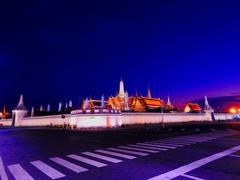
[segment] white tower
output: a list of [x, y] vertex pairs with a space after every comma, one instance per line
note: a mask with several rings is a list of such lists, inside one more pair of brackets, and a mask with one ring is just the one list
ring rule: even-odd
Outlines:
[[119, 96], [123, 98], [125, 96], [124, 89], [124, 83], [122, 79], [121, 79], [120, 83]]
[[89, 102], [88, 98], [86, 98], [85, 103], [85, 109], [88, 109], [89, 107]]
[[105, 99], [103, 94], [101, 97], [101, 108], [103, 109], [105, 106]]
[[40, 112], [43, 112], [43, 106], [41, 104], [40, 108]]
[[31, 117], [34, 117], [34, 107], [32, 107], [31, 112]]
[[62, 103], [60, 102], [58, 106], [58, 111], [59, 113], [62, 109]]
[[49, 103], [47, 106], [47, 112], [50, 112], [51, 111], [51, 107]]
[[20, 126], [21, 124], [21, 120], [26, 116], [28, 112], [24, 104], [23, 99], [23, 95], [21, 95], [20, 98], [18, 105], [12, 112], [13, 114], [13, 120], [12, 125], [15, 126]]
[[73, 104], [72, 106], [72, 101], [70, 99], [69, 104], [69, 108], [72, 108]]

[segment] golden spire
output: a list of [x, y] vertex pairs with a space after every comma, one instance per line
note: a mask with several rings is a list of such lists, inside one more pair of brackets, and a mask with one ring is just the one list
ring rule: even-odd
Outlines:
[[147, 98], [152, 98], [151, 95], [150, 89], [148, 85], [148, 89]]
[[119, 96], [122, 97], [124, 97], [125, 93], [124, 90], [124, 83], [121, 77], [119, 92]]

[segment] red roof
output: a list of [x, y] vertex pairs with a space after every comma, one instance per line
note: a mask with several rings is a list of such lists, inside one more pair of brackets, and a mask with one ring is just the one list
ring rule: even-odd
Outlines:
[[201, 108], [198, 104], [194, 103], [189, 103], [186, 105], [190, 107], [189, 108], [193, 111], [201, 111]]

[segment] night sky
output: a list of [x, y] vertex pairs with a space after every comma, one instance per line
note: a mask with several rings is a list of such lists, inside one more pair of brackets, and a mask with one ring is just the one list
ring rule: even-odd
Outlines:
[[0, 103], [2, 107], [5, 103], [9, 108], [16, 105], [20, 94], [24, 94], [26, 107], [45, 105], [49, 103], [56, 107], [58, 102], [72, 99], [75, 107], [79, 104], [77, 99], [81, 100], [87, 96], [98, 99], [103, 93], [106, 97], [114, 94], [118, 91], [119, 81], [122, 77], [125, 83], [125, 87], [131, 95], [138, 89], [139, 94], [146, 95], [149, 84], [153, 96], [165, 99], [169, 93], [173, 104], [177, 104], [205, 96], [222, 96], [240, 92], [240, 86], [239, 82], [240, 52], [240, 3], [236, 1], [187, 0], [145, 1], [134, 0], [122, 1], [100, 1], [84, 0], [66, 1], [58, 0], [54, 1], [42, 0], [40, 1], [9, 1], [1, 2], [0, 7], [0, 64], [1, 72]]

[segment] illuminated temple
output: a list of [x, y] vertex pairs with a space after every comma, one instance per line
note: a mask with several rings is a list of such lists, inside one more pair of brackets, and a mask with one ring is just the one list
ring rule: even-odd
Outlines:
[[136, 95], [130, 96], [129, 96], [127, 91], [124, 91], [124, 83], [122, 79], [120, 82], [118, 94], [114, 97], [112, 96], [107, 99], [109, 100], [105, 100], [103, 96], [102, 96], [101, 100], [99, 100], [87, 99], [83, 101], [82, 108], [84, 110], [94, 111], [96, 109], [104, 109], [115, 110], [123, 112], [164, 112], [173, 110], [173, 107], [170, 101], [170, 99], [168, 96], [168, 101], [166, 105], [165, 102], [159, 98], [153, 98], [151, 95], [150, 88], [148, 88], [148, 92], [146, 97]]

